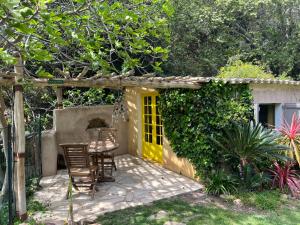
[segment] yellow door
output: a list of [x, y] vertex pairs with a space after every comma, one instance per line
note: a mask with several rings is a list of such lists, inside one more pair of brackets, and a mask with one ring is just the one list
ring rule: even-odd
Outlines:
[[153, 94], [151, 95], [146, 95], [142, 96], [142, 123], [143, 129], [142, 134], [143, 132], [142, 149], [142, 156], [147, 159], [161, 163], [163, 162], [163, 150], [162, 146], [163, 144], [163, 140], [161, 115], [159, 113], [157, 104], [158, 100], [158, 95]]

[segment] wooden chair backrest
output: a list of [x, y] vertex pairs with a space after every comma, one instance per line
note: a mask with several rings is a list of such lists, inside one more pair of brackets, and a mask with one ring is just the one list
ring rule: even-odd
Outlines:
[[83, 144], [63, 144], [59, 146], [63, 147], [65, 160], [67, 165], [66, 165], [68, 169], [77, 168], [88, 168], [89, 166], [89, 157], [87, 147], [89, 145]]
[[100, 128], [99, 130], [100, 136], [99, 134], [100, 138], [100, 141], [109, 141], [113, 143], [116, 143], [117, 141], [117, 129], [115, 128]]

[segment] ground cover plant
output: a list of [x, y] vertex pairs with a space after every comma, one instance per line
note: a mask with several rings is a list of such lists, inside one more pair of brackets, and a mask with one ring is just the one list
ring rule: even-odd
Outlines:
[[[44, 204], [40, 202], [35, 200], [33, 194], [34, 196], [35, 191], [36, 191], [40, 188], [39, 183], [40, 178], [35, 177], [28, 180], [27, 179], [26, 186], [26, 196], [28, 200], [27, 203], [27, 211], [29, 218], [26, 222], [27, 224], [32, 225], [36, 225], [37, 223], [35, 220], [30, 217], [36, 212], [39, 212], [43, 213], [43, 212], [47, 211], [47, 206]], [[7, 203], [2, 209], [1, 207], [0, 220], [0, 224], [2, 225], [7, 224], [8, 220], [8, 208]], [[14, 225], [23, 224], [23, 222], [15, 218]]]
[[260, 210], [269, 210], [269, 211], [273, 210], [277, 210], [284, 204], [288, 202], [288, 199], [283, 196], [279, 191], [275, 189], [276, 190], [269, 190], [258, 192], [240, 192], [236, 194], [233, 195], [234, 199], [241, 199], [241, 200], [244, 204], [249, 206], [254, 207]]

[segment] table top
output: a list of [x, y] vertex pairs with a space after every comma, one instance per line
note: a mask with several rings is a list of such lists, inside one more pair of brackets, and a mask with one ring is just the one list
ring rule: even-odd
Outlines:
[[109, 141], [93, 141], [88, 144], [88, 152], [93, 154], [94, 153], [100, 153], [112, 151], [119, 147], [119, 144]]

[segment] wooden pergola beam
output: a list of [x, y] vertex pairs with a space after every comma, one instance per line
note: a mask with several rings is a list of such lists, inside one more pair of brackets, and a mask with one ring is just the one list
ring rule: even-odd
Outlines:
[[159, 88], [185, 88], [196, 89], [201, 87], [201, 83], [196, 82], [180, 81], [174, 81], [162, 82], [161, 80], [153, 78], [154, 79], [145, 78], [141, 79], [119, 78], [100, 78], [95, 80], [87, 79], [57, 79], [53, 80], [43, 79], [32, 79], [31, 82], [36, 86], [44, 87], [48, 86], [65, 87], [89, 87], [110, 88], [115, 89], [125, 87], [136, 87]]
[[[25, 78], [24, 81], [30, 83], [34, 86], [43, 87], [91, 87], [108, 88], [117, 89], [125, 87], [144, 87], [158, 89], [172, 88], [176, 88], [199, 89], [203, 84], [213, 80], [219, 82], [221, 81], [226, 83], [235, 84], [272, 84], [287, 85], [300, 86], [300, 81], [283, 80], [273, 79], [265, 79], [243, 78], [227, 78], [225, 79], [213, 77], [194, 77], [186, 76], [182, 77], [178, 76], [160, 77], [156, 77], [151, 74], [143, 76], [138, 76], [116, 75], [104, 76], [103, 74], [99, 73], [87, 78], [83, 76], [87, 68], [82, 72], [80, 77], [74, 78], [57, 78], [53, 79], [39, 78]], [[16, 84], [14, 77], [19, 75], [16, 73], [0, 73], [0, 86], [11, 86]]]

